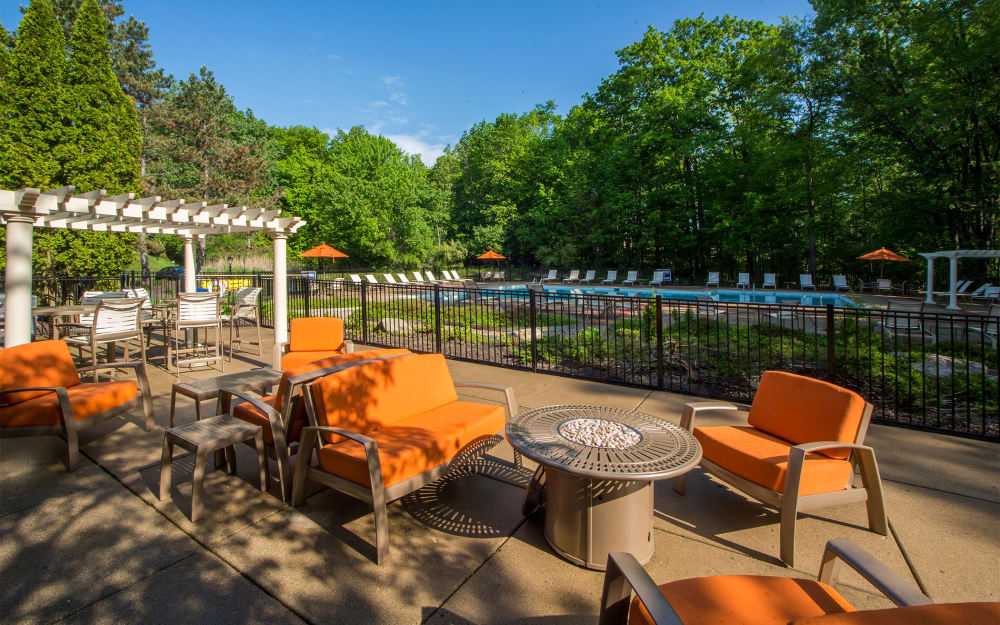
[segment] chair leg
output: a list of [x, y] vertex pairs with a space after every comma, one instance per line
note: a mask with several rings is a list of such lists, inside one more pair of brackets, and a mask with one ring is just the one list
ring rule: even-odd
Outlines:
[[170, 414], [170, 428], [174, 427], [175, 412], [176, 398], [176, 390], [172, 389], [171, 393]]
[[226, 461], [227, 471], [231, 475], [236, 473], [237, 469], [236, 460], [236, 453], [235, 446], [230, 446], [225, 448], [225, 457]]
[[[257, 452], [259, 467], [260, 491], [266, 493], [269, 483], [269, 468], [263, 440], [262, 432], [258, 432], [255, 436], [254, 443]], [[282, 501], [286, 501], [284, 490], [282, 493]]]
[[388, 560], [390, 551], [389, 542], [388, 520], [384, 489], [373, 489], [373, 497], [374, 517], [376, 529], [376, 564], [382, 564]]
[[257, 354], [258, 356], [262, 355], [261, 327], [260, 321], [259, 310], [255, 309], [255, 319], [257, 339], [257, 344], [258, 350]]
[[798, 505], [798, 498], [796, 493], [790, 496], [783, 496], [781, 501], [780, 546], [780, 559], [790, 567], [794, 567], [795, 543], [795, 532], [797, 519]]
[[681, 495], [685, 495], [686, 490], [685, 485], [685, 481], [686, 475], [681, 475], [673, 478], [673, 489], [676, 494]]
[[869, 525], [870, 530], [884, 536], [888, 534], [888, 522], [881, 480], [874, 453], [868, 450], [860, 452], [858, 464], [862, 479], [863, 487], [867, 490], [868, 496], [866, 503]]

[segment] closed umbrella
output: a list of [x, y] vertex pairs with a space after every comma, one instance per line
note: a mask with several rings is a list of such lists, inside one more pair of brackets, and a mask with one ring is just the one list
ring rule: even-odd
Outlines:
[[[859, 260], [898, 262], [910, 262], [910, 259], [907, 258], [883, 247], [878, 250], [868, 253], [858, 257]], [[880, 277], [882, 277], [884, 273], [884, 262], [880, 267]]]

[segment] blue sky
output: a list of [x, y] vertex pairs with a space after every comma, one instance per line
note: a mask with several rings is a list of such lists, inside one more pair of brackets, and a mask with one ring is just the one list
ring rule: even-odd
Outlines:
[[[691, 2], [480, 2], [330, 2], [306, 0], [224, 2], [216, 0], [123, 0], [124, 10], [147, 22], [156, 61], [177, 77], [185, 77], [203, 65], [214, 71], [241, 108], [249, 108], [272, 125], [312, 125], [331, 133], [360, 124], [397, 142], [405, 151], [420, 153], [429, 165], [447, 143], [454, 145], [466, 129], [484, 119], [492, 120], [502, 112], [522, 112], [551, 99], [564, 113], [617, 68], [615, 51], [640, 38], [649, 24], [665, 30], [676, 19], [704, 13], [707, 17], [728, 14], [776, 23], [782, 15], [811, 15], [807, 0]], [[0, 19], [8, 30], [20, 20], [17, 0], [0, 0]]]

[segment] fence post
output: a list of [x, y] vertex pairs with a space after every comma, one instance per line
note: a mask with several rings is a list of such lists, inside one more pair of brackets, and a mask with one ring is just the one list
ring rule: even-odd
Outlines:
[[656, 294], [655, 298], [656, 316], [657, 370], [657, 388], [664, 388], [664, 349], [662, 319], [662, 297]]
[[304, 287], [304, 317], [311, 317], [310, 305], [311, 285], [309, 278], [304, 278], [300, 280]]
[[834, 305], [829, 303], [826, 307], [827, 343], [827, 364], [830, 377], [834, 374], [836, 366], [836, 352], [835, 345], [836, 335], [834, 323]]
[[531, 361], [531, 370], [537, 372], [537, 338], [536, 315], [536, 291], [529, 289], [529, 314]]
[[434, 293], [435, 317], [435, 351], [442, 354], [442, 334], [441, 313], [440, 290], [440, 285], [436, 283], [433, 285]]
[[367, 345], [368, 341], [369, 328], [368, 327], [367, 292], [367, 282], [361, 282], [361, 309], [362, 331], [362, 342]]

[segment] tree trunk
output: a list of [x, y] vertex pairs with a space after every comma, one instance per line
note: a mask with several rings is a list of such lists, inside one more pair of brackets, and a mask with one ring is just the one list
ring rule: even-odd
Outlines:
[[815, 220], [815, 205], [812, 154], [807, 153], [805, 159], [805, 170], [807, 186], [807, 196], [806, 200], [808, 216], [809, 244], [809, 271], [812, 275], [816, 273], [816, 243]]
[[[150, 272], [148, 255], [147, 237], [145, 231], [138, 235], [137, 247], [140, 255], [141, 273], [143, 280], [147, 280], [150, 276]], [[146, 156], [147, 132], [147, 114], [145, 110], [140, 108], [143, 140], [140, 155], [140, 179], [145, 182], [146, 170]]]

